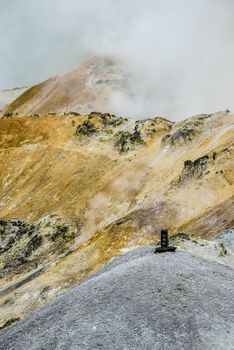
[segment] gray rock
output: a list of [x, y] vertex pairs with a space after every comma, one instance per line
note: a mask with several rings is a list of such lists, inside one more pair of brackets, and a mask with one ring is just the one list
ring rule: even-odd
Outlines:
[[208, 155], [205, 155], [195, 160], [194, 162], [190, 160], [186, 160], [184, 163], [184, 167], [182, 171], [181, 181], [183, 182], [194, 177], [198, 178], [201, 177], [204, 172], [207, 168], [207, 162], [209, 158]]
[[196, 132], [195, 129], [186, 127], [183, 127], [178, 130], [173, 134], [164, 136], [162, 139], [162, 144], [168, 144], [172, 146], [177, 145], [183, 144], [188, 142], [192, 140]]
[[0, 340], [0, 350], [7, 350], [43, 350], [64, 350], [68, 349], [77, 350], [97, 349], [148, 350], [156, 349], [161, 350], [209, 350], [222, 349], [229, 350], [233, 349], [234, 339], [234, 301], [233, 297], [234, 289], [233, 281], [234, 272], [232, 268], [202, 259], [182, 252], [159, 254], [153, 254], [153, 247], [137, 249], [117, 258], [103, 270], [61, 297], [48, 305], [17, 325], [1, 331]]
[[234, 228], [230, 229], [226, 229], [223, 234], [218, 237], [217, 236], [217, 241], [224, 244], [225, 246], [225, 247], [229, 248], [233, 253], [234, 251]]

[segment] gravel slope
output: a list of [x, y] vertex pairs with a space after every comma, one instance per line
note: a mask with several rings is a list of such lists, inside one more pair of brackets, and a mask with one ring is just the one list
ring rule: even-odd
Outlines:
[[107, 350], [116, 349], [134, 350], [141, 349], [177, 350], [214, 349], [234, 350], [234, 286], [233, 282], [234, 270], [230, 267], [202, 259], [183, 252], [161, 254], [155, 255], [152, 248], [141, 248], [130, 252], [116, 259], [102, 271], [83, 283], [16, 326], [0, 331], [0, 349], [36, 350], [69, 349], [103, 349]]

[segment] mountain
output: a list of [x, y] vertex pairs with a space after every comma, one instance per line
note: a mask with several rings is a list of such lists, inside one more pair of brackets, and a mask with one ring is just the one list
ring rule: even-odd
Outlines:
[[120, 65], [111, 58], [101, 57], [97, 57], [87, 61], [76, 69], [66, 74], [53, 77], [46, 81], [30, 88], [4, 109], [4, 113], [18, 113], [26, 115], [37, 114], [44, 114], [52, 112], [59, 113], [66, 113], [70, 111], [75, 111], [81, 113], [88, 113], [94, 110], [102, 111], [106, 111], [112, 93], [126, 90], [130, 76], [124, 72]]
[[169, 350], [192, 349], [208, 350], [223, 349], [229, 350], [233, 349], [234, 337], [233, 311], [234, 305], [233, 295], [234, 289], [233, 282], [234, 270], [226, 266], [193, 256], [187, 253], [181, 252], [154, 255], [152, 247], [134, 250], [116, 259], [103, 270], [28, 318], [14, 327], [4, 331], [0, 334], [1, 348], [6, 350], [73, 349], [87, 350], [94, 349], [165, 349]]
[[18, 97], [25, 91], [29, 88], [27, 87], [19, 87], [21, 88], [8, 89], [0, 90], [0, 111], [2, 110], [8, 105], [12, 102]]
[[[1, 326], [26, 317], [98, 271], [115, 257], [137, 247], [156, 244], [161, 228], [168, 228], [171, 236], [184, 233], [193, 240], [200, 238], [211, 240], [233, 226], [234, 177], [233, 168], [233, 146], [234, 114], [228, 110], [208, 115], [200, 115], [175, 123], [160, 117], [140, 121], [130, 120], [105, 113], [93, 112], [85, 116], [74, 113], [34, 116], [14, 115], [4, 115], [0, 121], [0, 220]], [[217, 248], [210, 256], [229, 264], [226, 251], [226, 243], [216, 243]], [[188, 246], [196, 251], [201, 248], [198, 255], [205, 255], [208, 242]]]

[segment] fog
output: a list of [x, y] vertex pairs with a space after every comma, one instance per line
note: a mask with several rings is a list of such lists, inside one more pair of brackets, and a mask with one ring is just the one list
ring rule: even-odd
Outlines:
[[157, 115], [161, 115], [175, 120], [199, 113], [208, 113], [229, 108], [234, 110], [233, 82], [234, 78], [234, 0], [91, 0], [0, 0], [0, 88], [30, 85], [44, 80], [55, 74], [60, 74], [76, 67], [85, 60], [95, 55], [109, 55], [122, 60], [126, 69], [134, 75], [134, 82], [131, 87], [130, 94], [119, 93], [112, 96], [110, 108], [112, 112], [122, 115], [134, 116], [141, 118]]

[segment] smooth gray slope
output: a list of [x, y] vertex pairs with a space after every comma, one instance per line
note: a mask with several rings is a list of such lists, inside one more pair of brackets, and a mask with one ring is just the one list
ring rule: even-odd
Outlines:
[[129, 350], [152, 350], [221, 349], [229, 350], [234, 348], [234, 284], [234, 272], [232, 268], [198, 258], [188, 254], [180, 252], [155, 255], [152, 248], [144, 248], [132, 251], [116, 259], [102, 271], [44, 308], [16, 326], [2, 331], [0, 338], [0, 350], [35, 350], [70, 349], [74, 350], [101, 349], [110, 350], [114, 349]]

